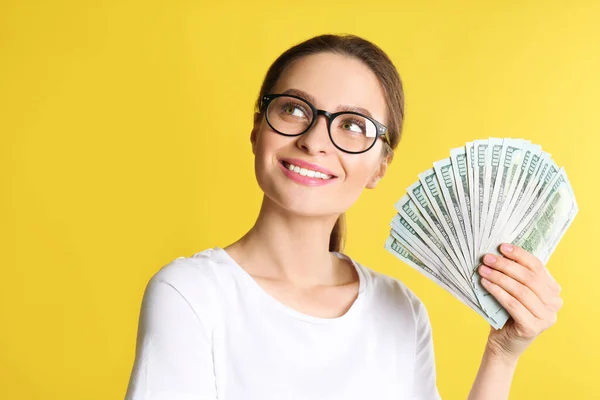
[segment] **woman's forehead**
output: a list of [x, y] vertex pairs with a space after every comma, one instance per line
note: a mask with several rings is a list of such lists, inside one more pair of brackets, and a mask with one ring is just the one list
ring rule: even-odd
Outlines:
[[375, 73], [363, 62], [355, 58], [329, 53], [320, 53], [301, 58], [285, 69], [275, 87], [272, 93], [289, 93], [299, 95], [312, 103], [317, 107], [333, 112], [344, 106], [364, 109], [374, 118], [384, 123], [387, 115], [384, 92]]

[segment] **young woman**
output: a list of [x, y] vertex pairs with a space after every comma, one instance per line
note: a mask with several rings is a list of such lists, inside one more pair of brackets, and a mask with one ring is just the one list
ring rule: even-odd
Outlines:
[[[374, 188], [384, 175], [400, 138], [404, 108], [403, 91], [398, 72], [386, 54], [374, 44], [355, 36], [322, 35], [296, 45], [281, 55], [270, 68], [259, 93], [250, 141], [255, 158], [256, 179], [265, 196], [255, 224], [240, 240], [224, 248], [216, 247], [172, 261], [153, 276], [146, 289], [141, 309], [136, 356], [126, 398], [130, 400], [232, 399], [237, 400], [333, 399], [358, 400], [438, 399], [430, 322], [422, 302], [399, 281], [369, 269], [343, 253], [344, 212], [357, 200], [364, 188]], [[491, 329], [483, 360], [469, 399], [507, 399], [513, 374], [520, 354], [539, 333], [553, 324], [562, 302], [559, 287], [538, 259], [518, 247], [502, 245], [503, 257], [485, 256], [486, 267], [479, 269], [487, 288], [514, 317], [501, 331]]]

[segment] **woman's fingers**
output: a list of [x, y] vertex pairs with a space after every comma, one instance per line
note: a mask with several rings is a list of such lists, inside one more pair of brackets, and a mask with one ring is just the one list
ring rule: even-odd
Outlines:
[[561, 290], [560, 286], [540, 260], [532, 254], [517, 246], [508, 243], [504, 243], [500, 246], [500, 250], [503, 255], [521, 265], [526, 267], [535, 273], [545, 273], [549, 280], [547, 283], [548, 288], [554, 293], [559, 294]]
[[522, 326], [533, 326], [537, 325], [537, 318], [518, 300], [500, 286], [490, 281], [483, 277], [481, 282], [484, 287], [508, 312], [515, 321], [517, 323]]
[[[505, 273], [490, 267], [484, 265], [479, 268], [479, 272], [481, 276], [500, 288], [504, 292], [510, 296], [510, 298], [502, 293], [499, 294], [504, 297], [507, 302], [517, 301], [531, 314], [537, 318], [543, 319], [547, 316], [548, 312], [545, 305], [532, 289]], [[499, 264], [504, 264], [506, 269], [507, 260], [498, 256], [492, 264], [495, 266]], [[526, 269], [524, 267], [517, 265], [512, 267], [513, 270]], [[487, 264], [493, 256], [486, 255], [485, 259]], [[514, 274], [523, 275], [522, 271]], [[508, 307], [507, 310], [512, 315], [511, 311]], [[513, 304], [513, 309], [518, 310]], [[495, 297], [495, 293], [489, 292]]]
[[519, 336], [525, 338], [533, 338], [556, 322], [557, 313], [562, 306], [563, 302], [559, 294], [560, 287], [540, 260], [532, 254], [517, 246], [504, 244], [499, 248], [506, 258], [498, 255], [487, 254], [484, 258], [485, 265], [480, 266], [479, 272], [482, 277], [482, 284], [498, 301], [509, 313], [515, 321], [515, 327]]
[[532, 254], [517, 246], [508, 243], [504, 243], [500, 246], [500, 250], [504, 256], [532, 270], [538, 270], [544, 267], [539, 259]]
[[551, 304], [555, 296], [548, 286], [549, 282], [549, 278], [540, 273], [540, 271], [534, 271], [522, 265], [503, 257], [487, 254], [483, 260], [485, 264], [493, 268], [494, 270], [499, 271], [515, 280], [528, 288], [545, 304]]

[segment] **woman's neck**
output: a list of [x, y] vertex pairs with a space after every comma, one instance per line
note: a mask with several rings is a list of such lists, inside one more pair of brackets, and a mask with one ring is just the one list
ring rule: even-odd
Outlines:
[[265, 195], [258, 218], [254, 225], [241, 239], [224, 249], [250, 274], [288, 282], [298, 287], [313, 287], [319, 285], [334, 285], [341, 284], [354, 280], [353, 273], [346, 263], [340, 261], [329, 252], [329, 241], [331, 232], [336, 221], [337, 215], [314, 217], [308, 217], [294, 214], [273, 203]]

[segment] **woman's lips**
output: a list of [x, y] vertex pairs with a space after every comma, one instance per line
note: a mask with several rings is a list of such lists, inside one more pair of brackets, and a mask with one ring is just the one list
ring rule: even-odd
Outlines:
[[286, 164], [291, 164], [300, 168], [303, 168], [307, 170], [315, 171], [331, 176], [337, 176], [333, 172], [317, 164], [312, 163], [305, 161], [301, 159], [289, 158], [284, 158], [280, 160]]
[[[284, 174], [290, 179], [300, 184], [307, 186], [321, 186], [326, 185], [331, 183], [337, 179], [337, 177], [327, 174], [330, 177], [327, 179], [323, 179], [322, 177], [314, 176], [302, 175], [298, 172], [289, 169], [288, 167], [290, 164], [282, 160], [278, 163]], [[301, 167], [299, 165], [291, 163], [297, 167]]]

